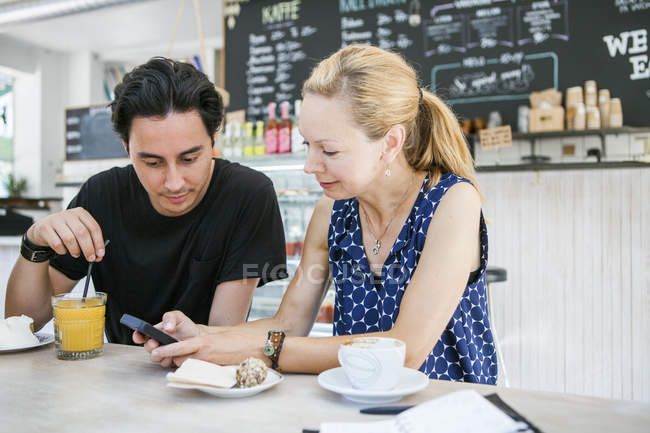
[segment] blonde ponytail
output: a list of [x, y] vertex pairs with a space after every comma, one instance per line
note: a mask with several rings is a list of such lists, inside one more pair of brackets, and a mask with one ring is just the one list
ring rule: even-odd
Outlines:
[[450, 172], [470, 180], [480, 193], [471, 156], [456, 116], [441, 100], [430, 92], [420, 89], [415, 71], [400, 55], [375, 47], [363, 45], [351, 45], [338, 51], [318, 64], [303, 85], [303, 95], [308, 93], [331, 97], [339, 95], [349, 101], [353, 119], [364, 131], [368, 138], [376, 140], [384, 136], [392, 126], [400, 124], [405, 127], [407, 136], [403, 149], [406, 159], [413, 169], [430, 173], [430, 187], [438, 182], [442, 173]]
[[415, 124], [416, 134], [405, 143], [404, 149], [405, 157], [409, 164], [417, 170], [428, 171], [430, 176], [430, 186], [436, 185], [443, 173], [450, 172], [470, 180], [475, 187], [480, 192], [475, 175], [474, 163], [466, 143], [465, 138], [457, 118], [451, 110], [440, 98], [428, 91], [423, 89]]

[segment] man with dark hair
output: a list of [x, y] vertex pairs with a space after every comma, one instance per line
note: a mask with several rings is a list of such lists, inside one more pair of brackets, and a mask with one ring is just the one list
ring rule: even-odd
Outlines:
[[131, 331], [118, 323], [122, 313], [129, 313], [151, 323], [159, 323], [165, 311], [180, 310], [199, 323], [218, 325], [236, 324], [245, 321], [255, 287], [287, 275], [283, 228], [273, 185], [265, 175], [235, 163], [212, 158], [212, 147], [223, 116], [223, 101], [209, 79], [191, 65], [163, 58], [154, 58], [125, 75], [123, 82], [116, 86], [112, 110], [113, 127], [120, 137], [132, 164], [97, 174], [85, 182], [66, 210], [48, 216], [34, 223], [24, 235], [21, 253], [9, 279], [5, 308], [7, 316], [25, 314], [32, 317], [38, 329], [53, 316], [49, 296], [70, 291], [86, 273], [89, 262], [94, 262], [92, 277], [95, 288], [108, 294], [106, 317], [106, 335], [110, 342], [132, 344]]

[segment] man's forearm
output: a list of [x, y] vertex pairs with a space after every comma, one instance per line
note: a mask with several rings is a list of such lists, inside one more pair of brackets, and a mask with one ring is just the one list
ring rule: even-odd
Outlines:
[[46, 324], [52, 317], [52, 311], [50, 298], [53, 292], [48, 270], [49, 262], [35, 263], [29, 262], [20, 255], [11, 273], [8, 281], [5, 304], [5, 317], [13, 316], [23, 314], [30, 316], [34, 319], [34, 326], [36, 331]]

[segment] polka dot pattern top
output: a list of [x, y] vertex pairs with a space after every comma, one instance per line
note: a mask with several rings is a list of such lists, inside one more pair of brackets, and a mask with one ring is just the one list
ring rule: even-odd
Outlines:
[[[333, 207], [328, 236], [330, 266], [336, 289], [333, 335], [348, 335], [391, 330], [398, 316], [401, 300], [415, 270], [424, 247], [428, 228], [437, 206], [447, 190], [456, 183], [470, 181], [447, 172], [433, 188], [428, 189], [428, 175], [424, 180], [415, 203], [382, 268], [381, 285], [377, 290], [373, 283], [373, 277], [363, 245], [359, 214], [359, 204], [356, 198], [336, 201]], [[488, 317], [486, 293], [487, 233], [485, 222], [481, 214], [480, 225], [481, 257], [479, 270], [468, 282], [458, 306], [439, 339], [431, 342], [431, 351], [419, 369], [433, 379], [441, 379], [479, 383], [496, 384], [497, 372], [497, 359]]]

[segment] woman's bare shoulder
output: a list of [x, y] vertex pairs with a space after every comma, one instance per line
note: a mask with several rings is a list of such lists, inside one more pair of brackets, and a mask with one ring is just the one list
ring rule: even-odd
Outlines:
[[332, 210], [334, 205], [334, 200], [324, 196], [317, 201], [309, 224], [305, 241], [306, 247], [310, 245], [317, 245], [321, 248], [327, 248], [327, 239]]
[[318, 215], [319, 217], [323, 216], [327, 216], [328, 222], [334, 205], [334, 200], [326, 196], [322, 196], [318, 201], [315, 206], [314, 211], [314, 215]]
[[460, 181], [451, 186], [447, 192], [444, 195], [441, 201], [441, 206], [444, 202], [449, 207], [459, 210], [473, 210], [480, 209], [481, 205], [481, 197], [477, 189], [470, 182]]

